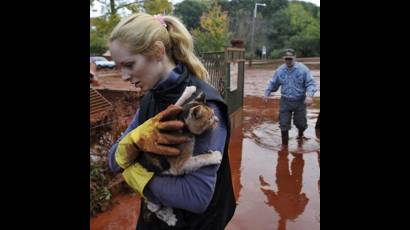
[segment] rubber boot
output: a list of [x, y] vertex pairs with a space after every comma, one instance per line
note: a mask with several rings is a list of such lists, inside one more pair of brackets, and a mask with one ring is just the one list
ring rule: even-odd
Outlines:
[[287, 147], [288, 143], [289, 137], [289, 132], [287, 131], [282, 131], [281, 133], [282, 141], [282, 145], [286, 145]]
[[298, 139], [302, 140], [303, 138], [304, 130], [298, 130]]

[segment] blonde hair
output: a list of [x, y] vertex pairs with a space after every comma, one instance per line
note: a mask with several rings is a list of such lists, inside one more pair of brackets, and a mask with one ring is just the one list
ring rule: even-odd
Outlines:
[[154, 56], [158, 51], [156, 41], [160, 41], [164, 44], [168, 57], [180, 62], [186, 65], [189, 71], [202, 80], [208, 81], [208, 73], [204, 66], [194, 53], [193, 38], [181, 21], [175, 17], [171, 16], [161, 16], [166, 25], [167, 26], [161, 24], [160, 20], [153, 16], [145, 13], [137, 13], [123, 20], [114, 27], [108, 42], [118, 41], [133, 53], [135, 54], [139, 53], [148, 56]]

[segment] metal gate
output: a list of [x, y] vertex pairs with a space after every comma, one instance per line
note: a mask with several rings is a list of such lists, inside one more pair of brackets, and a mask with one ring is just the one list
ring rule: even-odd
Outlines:
[[218, 90], [228, 105], [228, 110], [231, 119], [232, 127], [235, 127], [241, 123], [242, 117], [242, 112], [244, 88], [245, 49], [241, 48], [225, 48], [225, 52], [214, 52], [204, 53], [201, 55], [201, 59], [209, 73], [209, 83]]

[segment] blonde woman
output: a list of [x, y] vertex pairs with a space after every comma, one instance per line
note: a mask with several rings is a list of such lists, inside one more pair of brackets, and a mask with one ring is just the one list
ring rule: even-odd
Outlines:
[[[109, 40], [109, 47], [113, 58], [117, 65], [122, 71], [123, 79], [136, 86], [137, 92], [143, 95], [140, 103], [140, 107], [130, 125], [110, 151], [109, 162], [111, 170], [115, 172], [122, 172], [126, 182], [131, 187], [143, 197], [154, 203], [173, 208], [178, 220], [175, 226], [169, 226], [165, 223], [157, 219], [149, 222], [143, 219], [146, 210], [141, 209], [136, 229], [204, 229], [223, 230], [233, 215], [236, 205], [231, 180], [231, 175], [227, 150], [230, 134], [227, 107], [217, 90], [206, 83], [208, 76], [207, 70], [193, 52], [193, 41], [190, 34], [182, 23], [176, 18], [172, 16], [151, 15], [143, 13], [138, 13], [120, 22], [114, 29]], [[142, 166], [141, 162], [135, 162], [136, 156], [141, 152], [148, 152], [163, 155], [177, 155], [181, 152], [174, 146], [185, 142], [189, 139], [177, 133], [184, 125], [181, 121], [168, 119], [181, 112], [181, 107], [173, 105], [181, 95], [186, 86], [195, 85], [199, 91], [205, 92], [207, 105], [211, 107], [219, 119], [218, 127], [202, 134], [195, 139], [194, 155], [216, 149], [224, 154], [221, 164], [203, 167], [191, 173], [180, 176], [171, 176], [157, 175]]]

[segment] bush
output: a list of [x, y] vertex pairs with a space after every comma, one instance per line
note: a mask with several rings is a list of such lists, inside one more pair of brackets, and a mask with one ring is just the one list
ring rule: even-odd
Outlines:
[[116, 15], [111, 15], [104, 17], [100, 17], [92, 19], [92, 28], [90, 28], [90, 54], [101, 55], [106, 52], [107, 48], [108, 49], [107, 45], [108, 39], [115, 25], [120, 22], [120, 18], [119, 16], [115, 14]]
[[111, 202], [111, 194], [108, 188], [108, 181], [105, 175], [106, 170], [102, 163], [95, 163], [91, 165], [90, 176], [90, 216], [93, 216], [100, 212], [106, 211]]
[[113, 138], [110, 132], [106, 132], [100, 137], [99, 141], [90, 148], [90, 161], [91, 165], [90, 170], [90, 216], [93, 216], [98, 213], [107, 210], [111, 203], [111, 193], [108, 188], [108, 183], [112, 180], [112, 176], [109, 171], [108, 166], [108, 154], [109, 150], [113, 143]]
[[278, 59], [282, 57], [284, 49], [274, 49], [276, 50], [272, 50], [270, 54], [270, 58], [274, 59]]
[[299, 57], [309, 57], [320, 56], [320, 38], [311, 37], [293, 36], [288, 42], [288, 47], [292, 47], [296, 51], [296, 55]]
[[[124, 122], [124, 117], [135, 115], [136, 105], [139, 100], [135, 93], [130, 94], [124, 94], [124, 97], [113, 104], [114, 108], [101, 115], [101, 118], [91, 122], [91, 126], [96, 126], [101, 125], [101, 126], [90, 131], [90, 142], [91, 146], [90, 151], [90, 160], [91, 164], [90, 173], [90, 216], [94, 216], [98, 213], [103, 212], [110, 207], [112, 195], [108, 188], [109, 183], [114, 179], [114, 175], [109, 171], [108, 164], [108, 157], [109, 151], [115, 141], [128, 126], [126, 122]], [[110, 125], [102, 125], [108, 123]]]
[[94, 36], [90, 38], [90, 54], [96, 55], [100, 56], [107, 51], [108, 47], [107, 48], [107, 43], [106, 39], [98, 37], [94, 37]]
[[211, 4], [213, 5], [209, 12], [203, 14], [200, 19], [200, 28], [192, 29], [192, 34], [194, 41], [195, 49], [198, 53], [209, 52], [214, 52], [223, 51], [224, 47], [228, 45], [230, 35], [229, 30], [229, 25], [227, 12], [222, 12], [220, 7], [216, 0]]

